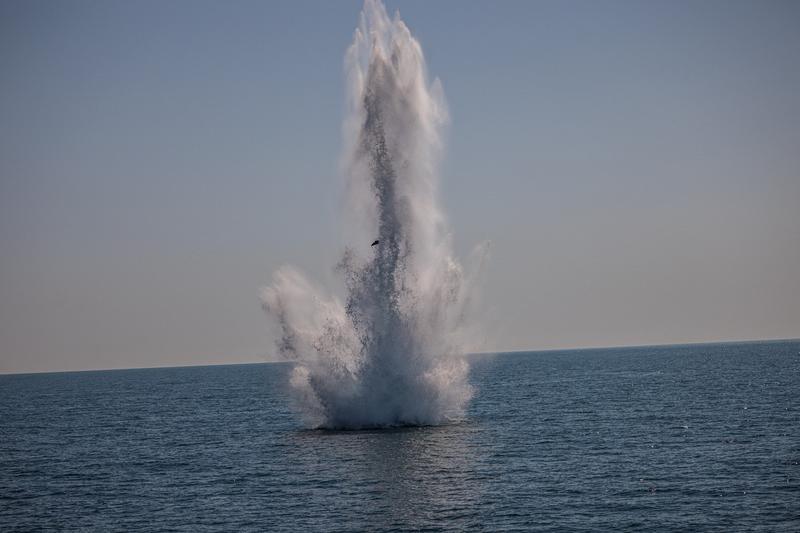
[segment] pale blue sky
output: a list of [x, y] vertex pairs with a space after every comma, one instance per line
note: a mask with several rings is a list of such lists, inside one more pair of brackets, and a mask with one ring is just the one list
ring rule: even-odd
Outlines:
[[[442, 79], [452, 116], [441, 190], [460, 254], [478, 241], [492, 240], [492, 257], [484, 289], [488, 347], [499, 350], [800, 337], [800, 5], [796, 2], [474, 2], [391, 2], [423, 44], [431, 73]], [[0, 15], [0, 372], [152, 366], [257, 361], [273, 354], [257, 293], [281, 263], [297, 264], [315, 278], [331, 280], [340, 242], [338, 223], [342, 179], [338, 172], [343, 104], [342, 58], [356, 24], [361, 2], [1, 1]]]

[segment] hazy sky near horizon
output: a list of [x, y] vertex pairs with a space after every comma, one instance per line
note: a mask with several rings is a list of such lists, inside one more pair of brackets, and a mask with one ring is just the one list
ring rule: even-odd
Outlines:
[[[391, 2], [423, 45], [431, 75], [441, 78], [450, 109], [441, 197], [462, 257], [475, 243], [490, 239], [493, 251], [483, 290], [487, 351], [800, 337], [800, 3], [785, 1]], [[343, 240], [338, 227], [344, 183], [338, 169], [344, 108], [343, 56], [357, 22], [361, 2], [293, 2], [109, 1], [35, 2], [1, 0], [0, 15], [0, 373], [260, 361], [274, 354], [257, 292], [287, 262], [330, 284]]]

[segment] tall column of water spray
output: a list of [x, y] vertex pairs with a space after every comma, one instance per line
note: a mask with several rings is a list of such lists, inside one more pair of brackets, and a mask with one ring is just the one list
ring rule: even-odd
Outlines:
[[262, 295], [263, 306], [277, 326], [279, 352], [296, 363], [291, 379], [300, 406], [309, 423], [317, 427], [369, 427], [414, 424], [435, 424], [461, 417], [472, 392], [467, 380], [468, 367], [461, 355], [473, 329], [469, 317], [472, 277], [453, 259], [444, 217], [437, 203], [438, 165], [441, 149], [441, 129], [447, 119], [443, 95], [438, 79], [429, 85], [421, 47], [397, 14], [392, 20], [378, 0], [367, 0], [346, 59], [349, 110], [344, 126], [348, 213], [354, 214], [351, 235], [356, 240], [345, 251], [337, 270], [344, 276], [347, 295], [344, 302], [317, 289], [292, 267], [282, 267]]

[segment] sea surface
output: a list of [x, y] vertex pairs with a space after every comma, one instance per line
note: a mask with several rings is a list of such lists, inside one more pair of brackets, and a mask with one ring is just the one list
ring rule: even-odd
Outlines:
[[800, 531], [800, 341], [625, 348], [471, 356], [471, 380], [477, 390], [465, 421], [445, 426], [359, 431], [326, 431], [305, 429], [287, 398], [288, 363], [0, 376], [0, 531], [443, 531]]

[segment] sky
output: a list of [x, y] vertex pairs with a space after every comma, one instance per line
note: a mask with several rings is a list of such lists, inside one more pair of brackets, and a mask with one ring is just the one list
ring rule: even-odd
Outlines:
[[[476, 242], [492, 242], [482, 293], [486, 351], [524, 350], [800, 337], [800, 3], [770, 1], [386, 2], [390, 11], [397, 10], [423, 45], [431, 76], [441, 79], [451, 115], [440, 192], [458, 253], [464, 257]], [[343, 56], [356, 26], [361, 2], [0, 1], [0, 339], [0, 372], [28, 372], [271, 361], [276, 356], [258, 294], [279, 266], [290, 263], [331, 284], [343, 240], [340, 229], [344, 179], [340, 171], [344, 98]]]

